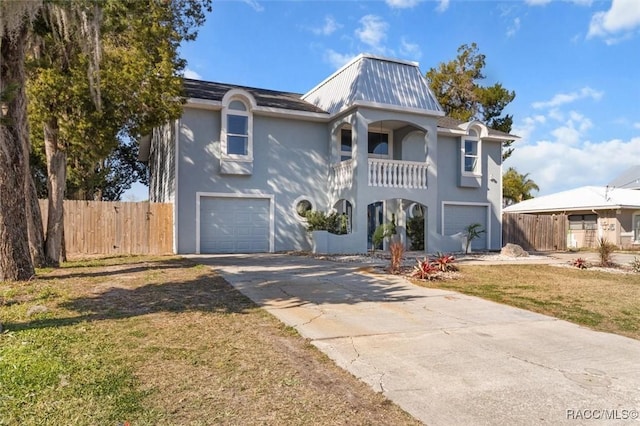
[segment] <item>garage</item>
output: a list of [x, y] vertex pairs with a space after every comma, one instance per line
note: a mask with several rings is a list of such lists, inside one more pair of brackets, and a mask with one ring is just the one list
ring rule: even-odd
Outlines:
[[269, 252], [271, 247], [271, 229], [270, 198], [210, 197], [200, 197], [200, 253], [246, 253]]
[[443, 209], [443, 235], [452, 235], [460, 232], [464, 232], [465, 228], [474, 223], [480, 223], [484, 232], [480, 234], [480, 237], [472, 241], [471, 246], [471, 250], [485, 250], [488, 248], [487, 241], [487, 223], [488, 207], [484, 205], [449, 204], [445, 203]]

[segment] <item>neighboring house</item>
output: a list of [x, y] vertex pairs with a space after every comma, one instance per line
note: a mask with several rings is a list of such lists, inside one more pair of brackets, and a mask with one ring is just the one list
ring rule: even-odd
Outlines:
[[608, 184], [609, 187], [617, 188], [634, 189], [640, 189], [640, 165], [630, 167]]
[[586, 186], [545, 196], [533, 198], [507, 207], [502, 211], [506, 213], [554, 214], [567, 214], [569, 222], [567, 240], [567, 246], [576, 248], [587, 247], [596, 247], [600, 237], [623, 248], [629, 248], [640, 245], [640, 191], [632, 189], [607, 187]]
[[478, 121], [463, 123], [446, 117], [416, 63], [361, 54], [304, 95], [185, 79], [186, 102], [182, 118], [157, 129], [141, 143], [141, 159], [150, 165], [150, 201], [174, 203], [175, 249], [177, 253], [236, 253], [310, 250], [313, 242], [300, 213], [308, 209], [337, 212], [344, 217], [348, 234], [331, 236], [328, 251], [338, 253], [363, 253], [372, 247], [371, 236], [378, 225], [394, 220], [400, 239], [408, 245], [406, 222], [413, 216], [423, 216], [425, 251], [461, 251], [461, 241], [454, 236], [471, 224], [479, 222], [486, 231], [471, 246], [475, 249], [501, 249], [501, 143], [517, 137], [490, 129]]

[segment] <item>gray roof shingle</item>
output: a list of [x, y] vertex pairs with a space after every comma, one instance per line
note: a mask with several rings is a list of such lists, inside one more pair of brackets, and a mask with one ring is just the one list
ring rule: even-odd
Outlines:
[[300, 94], [263, 89], [229, 84], [188, 79], [184, 79], [184, 93], [187, 98], [192, 98], [216, 101], [221, 101], [226, 93], [233, 89], [241, 89], [250, 93], [255, 99], [258, 106], [316, 113], [328, 113], [312, 104], [302, 100]]

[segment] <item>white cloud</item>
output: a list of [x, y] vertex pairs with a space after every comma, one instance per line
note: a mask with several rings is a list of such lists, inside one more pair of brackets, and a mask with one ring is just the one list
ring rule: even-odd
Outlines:
[[[531, 6], [544, 6], [552, 2], [552, 0], [525, 0], [525, 3]], [[581, 6], [591, 6], [593, 2], [593, 0], [564, 0], [562, 1], [567, 1], [576, 5]]]
[[543, 6], [551, 2], [551, 0], [525, 0], [525, 3], [531, 6]]
[[188, 68], [185, 68], [183, 74], [185, 78], [193, 79], [198, 80], [202, 80], [202, 76], [195, 71], [192, 70]]
[[[590, 38], [595, 36], [606, 37], [616, 33], [632, 31], [640, 26], [640, 8], [638, 4], [638, 0], [612, 0], [611, 7], [608, 11], [601, 11], [596, 13], [592, 16], [587, 37]], [[612, 40], [619, 41], [619, 39], [609, 39], [608, 44], [612, 44]]]
[[514, 145], [515, 149], [512, 155], [506, 162], [503, 168], [514, 167], [521, 173], [530, 173], [530, 177], [540, 186], [539, 196], [587, 185], [605, 185], [623, 170], [637, 164], [637, 160], [640, 156], [640, 137], [636, 137], [626, 141], [616, 139], [598, 142], [587, 142], [578, 146], [563, 144], [554, 141], [542, 140], [534, 143], [518, 146], [518, 142]]
[[374, 15], [366, 15], [360, 19], [361, 28], [357, 28], [355, 32], [360, 41], [368, 45], [380, 53], [385, 50], [381, 43], [387, 38], [386, 32], [388, 28], [388, 23], [378, 16]]
[[526, 117], [521, 124], [514, 124], [511, 133], [519, 136], [523, 140], [529, 140], [530, 136], [536, 129], [540, 125], [546, 123], [546, 117], [542, 115], [536, 115], [532, 117]]
[[421, 58], [422, 52], [419, 45], [415, 43], [412, 43], [408, 41], [403, 37], [401, 40], [400, 52], [404, 58], [408, 59], [417, 60]]
[[520, 28], [521, 22], [519, 17], [516, 17], [513, 21], [512, 25], [508, 27], [506, 35], [508, 36], [506, 37], [511, 37], [516, 34], [519, 30]]
[[242, 0], [244, 3], [248, 5], [257, 12], [261, 12], [264, 11], [264, 7], [256, 0]]
[[336, 31], [342, 27], [332, 16], [328, 15], [324, 18], [324, 23], [321, 27], [312, 28], [311, 30], [314, 34], [327, 36], [332, 34]]
[[440, 13], [441, 13], [445, 12], [448, 8], [450, 3], [450, 0], [439, 0], [439, 3], [435, 10]]
[[341, 67], [350, 61], [358, 55], [352, 54], [342, 54], [335, 51], [331, 49], [327, 49], [323, 56], [324, 61], [330, 64], [337, 69]]
[[570, 0], [571, 2], [579, 6], [584, 6], [589, 7], [592, 5], [593, 1], [594, 0]]
[[389, 7], [394, 8], [402, 9], [407, 8], [412, 8], [416, 6], [422, 0], [385, 0], [386, 3]]
[[633, 122], [633, 127], [637, 129], [640, 129], [640, 122], [635, 122], [634, 124]]
[[570, 111], [568, 120], [563, 123], [563, 125], [551, 131], [551, 135], [555, 137], [557, 144], [572, 145], [577, 145], [582, 142], [586, 133], [593, 125], [590, 119], [575, 111]]
[[593, 89], [589, 87], [583, 87], [580, 91], [568, 93], [564, 93], [556, 94], [551, 100], [535, 102], [532, 104], [533, 108], [539, 109], [544, 108], [553, 108], [565, 104], [574, 102], [581, 99], [590, 98], [594, 100], [598, 100], [601, 99], [604, 93]]

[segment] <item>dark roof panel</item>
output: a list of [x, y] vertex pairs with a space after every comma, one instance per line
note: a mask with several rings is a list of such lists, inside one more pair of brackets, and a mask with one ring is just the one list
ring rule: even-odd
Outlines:
[[269, 90], [228, 84], [188, 79], [184, 79], [184, 89], [186, 98], [192, 98], [216, 101], [221, 101], [227, 92], [234, 89], [240, 89], [249, 92], [255, 99], [258, 106], [292, 110], [315, 113], [322, 113], [327, 114], [327, 112], [301, 99], [301, 95], [299, 94]]

